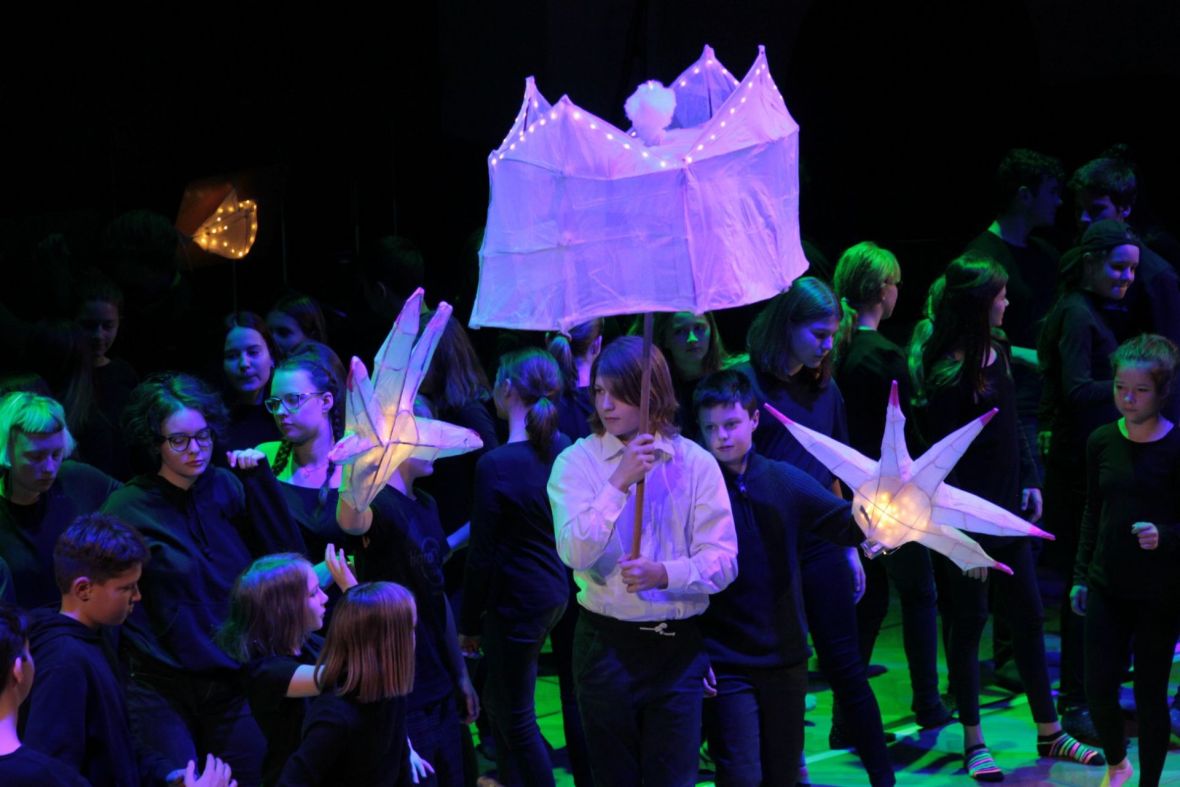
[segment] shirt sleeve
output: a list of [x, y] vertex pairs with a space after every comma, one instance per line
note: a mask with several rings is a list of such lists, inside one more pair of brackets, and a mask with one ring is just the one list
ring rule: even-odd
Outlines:
[[686, 459], [692, 466], [694, 496], [688, 557], [670, 560], [663, 563], [668, 575], [668, 591], [674, 593], [717, 593], [729, 585], [737, 576], [737, 539], [730, 502], [721, 471], [715, 460], [701, 449], [686, 453]]
[[[267, 463], [263, 460], [256, 468], [237, 472], [228, 476], [237, 482], [237, 495], [242, 502], [240, 512], [234, 521], [254, 556], [286, 552], [306, 554], [306, 549], [299, 526], [291, 515], [276, 478]], [[313, 562], [321, 556], [312, 556]]]
[[595, 480], [591, 464], [594, 460], [580, 442], [560, 454], [556, 460], [548, 484], [548, 493], [553, 514], [558, 553], [564, 563], [574, 570], [585, 570], [595, 563], [616, 537], [615, 523], [622, 511], [628, 496], [608, 482]]
[[499, 539], [501, 512], [495, 457], [486, 454], [476, 463], [471, 525], [470, 543], [465, 567], [464, 588], [458, 623], [459, 631], [464, 634], [475, 635], [481, 632], [481, 621], [491, 584], [495, 557], [495, 546]]
[[1099, 468], [1101, 453], [1102, 430], [1092, 434], [1088, 441], [1086, 453], [1086, 496], [1074, 568], [1073, 585], [1089, 585], [1089, 570], [1095, 548], [1102, 511], [1102, 502], [1099, 484]]
[[796, 509], [800, 526], [820, 537], [842, 546], [857, 546], [865, 540], [865, 536], [853, 516], [851, 504], [823, 487], [814, 479], [805, 473], [797, 472], [783, 479], [784, 492], [789, 490], [789, 494], [783, 496], [784, 503]]
[[271, 656], [253, 660], [246, 666], [245, 671], [248, 682], [248, 695], [252, 706], [258, 712], [264, 711], [272, 712], [279, 707], [279, 703], [285, 698], [293, 676], [301, 664], [296, 659], [289, 656]]
[[1093, 376], [1092, 351], [1093, 345], [1093, 333], [1096, 328], [1093, 316], [1072, 310], [1065, 314], [1061, 327], [1061, 335], [1058, 345], [1061, 362], [1061, 387], [1066, 400], [1075, 403], [1107, 402], [1111, 395], [1111, 382], [1095, 380]]

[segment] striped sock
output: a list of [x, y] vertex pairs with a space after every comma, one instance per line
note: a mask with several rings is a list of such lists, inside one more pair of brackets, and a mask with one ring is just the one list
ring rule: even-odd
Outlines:
[[1037, 748], [1039, 756], [1077, 762], [1086, 765], [1100, 766], [1105, 764], [1105, 760], [1101, 752], [1096, 749], [1081, 742], [1064, 731], [1048, 735], [1038, 736]]
[[965, 750], [964, 756], [968, 775], [975, 780], [985, 782], [998, 782], [1003, 781], [1004, 777], [1002, 770], [997, 766], [990, 752], [985, 744], [978, 744]]

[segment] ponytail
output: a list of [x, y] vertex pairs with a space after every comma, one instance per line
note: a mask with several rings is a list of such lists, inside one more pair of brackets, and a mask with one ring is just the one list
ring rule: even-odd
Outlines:
[[528, 410], [526, 414], [526, 428], [529, 443], [546, 462], [553, 458], [559, 411], [553, 401], [562, 391], [562, 378], [558, 364], [549, 353], [535, 348], [526, 348], [502, 356], [496, 384], [507, 380]]

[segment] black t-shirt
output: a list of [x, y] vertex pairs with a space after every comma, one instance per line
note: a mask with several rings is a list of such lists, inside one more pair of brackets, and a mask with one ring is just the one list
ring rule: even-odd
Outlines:
[[8, 755], [0, 755], [0, 783], [6, 787], [89, 787], [84, 778], [57, 761], [26, 746], [22, 746]]
[[329, 690], [312, 700], [306, 712], [301, 743], [284, 767], [278, 783], [282, 787], [301, 787], [305, 785], [352, 787], [388, 787], [410, 783], [406, 723], [406, 700], [402, 697], [362, 704]]
[[215, 452], [214, 456], [220, 462], [224, 461], [224, 451], [250, 449], [267, 442], [272, 442], [281, 439], [281, 435], [275, 423], [274, 416], [267, 412], [263, 404], [251, 405], [236, 404], [230, 408], [230, 420], [219, 446], [221, 450]]
[[299, 747], [302, 736], [302, 729], [309, 698], [288, 698], [287, 691], [291, 680], [299, 666], [314, 665], [322, 646], [322, 639], [314, 634], [297, 656], [279, 655], [254, 659], [245, 666], [246, 690], [252, 713], [267, 740], [267, 750], [263, 763], [264, 784], [275, 785], [286, 762]]
[[910, 395], [910, 386], [905, 354], [900, 347], [874, 330], [858, 330], [853, 333], [849, 347], [842, 353], [835, 369], [835, 374], [845, 401], [849, 445], [869, 458], [878, 458], [885, 425], [886, 410], [893, 381], [897, 381], [902, 409], [907, 412]]
[[[1171, 599], [1180, 605], [1180, 428], [1174, 427], [1161, 440], [1145, 443], [1134, 442], [1122, 435], [1117, 422], [1101, 426], [1090, 436], [1086, 450], [1087, 495], [1075, 568], [1075, 583], [1095, 586], [1114, 596], [1135, 599]], [[1131, 529], [1136, 522], [1149, 522], [1156, 525], [1160, 533], [1160, 544], [1156, 550], [1143, 550]]]
[[373, 515], [372, 525], [361, 541], [356, 558], [356, 573], [360, 582], [391, 581], [407, 587], [414, 595], [418, 613], [415, 656], [415, 685], [409, 698], [410, 708], [420, 708], [451, 696], [458, 678], [452, 674], [447, 650], [458, 645], [448, 642], [446, 621], [450, 612], [445, 590], [442, 568], [448, 549], [446, 537], [438, 518], [438, 510], [432, 497], [420, 490], [415, 490], [415, 498], [411, 498], [390, 487], [385, 487], [370, 504]]
[[1030, 237], [1025, 247], [1014, 246], [990, 231], [985, 231], [967, 244], [967, 250], [983, 254], [1001, 265], [1008, 274], [1007, 291], [1008, 306], [1004, 316], [1004, 330], [1015, 346], [1035, 348], [1040, 327], [1040, 322], [1052, 306], [1055, 297], [1059, 254], [1050, 244], [1040, 238]]

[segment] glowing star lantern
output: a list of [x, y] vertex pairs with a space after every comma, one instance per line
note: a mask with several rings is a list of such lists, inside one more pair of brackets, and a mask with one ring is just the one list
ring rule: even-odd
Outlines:
[[346, 463], [339, 495], [357, 511], [365, 510], [401, 463], [412, 456], [431, 460], [465, 453], [482, 448], [482, 440], [474, 431], [443, 422], [415, 416], [413, 412], [414, 399], [451, 312], [450, 305], [442, 302], [419, 338], [418, 331], [424, 290], [419, 288], [408, 299], [374, 361], [374, 373], [371, 380], [363, 363], [354, 356], [349, 371], [346, 402], [346, 433], [330, 452], [331, 461]]
[[523, 105], [509, 134], [488, 159], [491, 196], [482, 248], [479, 286], [470, 323], [472, 327], [491, 326], [537, 330], [564, 329], [600, 316], [657, 311], [709, 311], [766, 300], [783, 290], [808, 267], [800, 242], [798, 218], [798, 129], [770, 75], [763, 47], [742, 82], [735, 79], [706, 46], [701, 58], [669, 85], [676, 97], [669, 128], [624, 131], [575, 105], [566, 95], [553, 105], [540, 94], [532, 78], [527, 79]]
[[918, 459], [911, 461], [904, 437], [905, 418], [900, 408], [896, 380], [891, 390], [879, 462], [870, 459], [838, 441], [797, 424], [768, 404], [764, 408], [785, 426], [801, 445], [854, 491], [853, 507], [856, 519], [867, 538], [890, 550], [914, 540], [946, 556], [964, 570], [979, 567], [993, 568], [1012, 574], [1011, 568], [989, 557], [978, 544], [959, 530], [998, 535], [1036, 536], [1052, 540], [1053, 536], [987, 500], [944, 483], [944, 479], [997, 411], [993, 409], [943, 438]]

